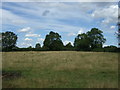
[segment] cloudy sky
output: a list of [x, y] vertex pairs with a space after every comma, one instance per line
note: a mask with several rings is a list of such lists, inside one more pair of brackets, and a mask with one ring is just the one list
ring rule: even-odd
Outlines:
[[26, 47], [30, 46], [30, 45], [34, 47], [36, 43], [40, 42], [42, 46], [42, 44], [45, 38], [45, 35], [52, 31], [58, 32], [62, 37], [62, 40], [64, 43], [65, 44], [69, 42], [73, 43], [74, 41], [74, 39], [78, 34], [86, 32], [90, 30], [92, 29], [90, 28], [98, 28], [104, 32], [103, 34], [107, 40], [105, 44], [103, 45], [116, 45], [117, 47], [117, 40], [115, 32], [117, 31], [117, 25], [116, 25], [118, 18], [118, 9], [117, 2], [3, 2], [2, 5], [1, 9], [0, 7], [0, 12], [2, 12], [2, 17], [0, 17], [1, 20], [2, 18], [2, 28], [0, 28], [3, 32], [7, 31], [11, 31], [17, 34], [18, 36], [17, 46], [22, 47]]

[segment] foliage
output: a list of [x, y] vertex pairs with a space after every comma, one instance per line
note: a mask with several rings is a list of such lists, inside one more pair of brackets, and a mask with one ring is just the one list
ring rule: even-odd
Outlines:
[[88, 37], [87, 34], [83, 33], [84, 34], [78, 34], [78, 35], [75, 39], [74, 44], [74, 48], [75, 46], [76, 50], [80, 51], [78, 50], [86, 50], [84, 51], [89, 50], [90, 46], [90, 42]]
[[74, 49], [74, 48], [71, 43], [70, 41], [69, 43], [64, 46], [64, 50], [69, 51], [73, 51]]
[[1, 41], [2, 40], [2, 50], [5, 51], [11, 51], [13, 47], [17, 46], [16, 45], [17, 39], [18, 38], [16, 34], [12, 32], [7, 31], [7, 32], [0, 33], [2, 34], [2, 39], [1, 38], [0, 43]]
[[41, 46], [40, 43], [37, 43], [35, 47], [35, 50], [39, 50], [37, 51], [41, 50]]
[[104, 47], [104, 51], [107, 52], [119, 52], [119, 48], [118, 48], [115, 46], [111, 45], [111, 46]]
[[119, 52], [120, 50], [120, 48], [118, 48], [115, 46], [109, 46], [102, 48], [104, 47], [102, 47], [106, 40], [103, 35], [102, 33], [103, 33], [102, 31], [96, 28], [92, 28], [91, 30], [85, 33], [79, 34], [75, 37], [74, 43], [74, 47], [70, 42], [68, 44], [64, 46], [62, 41], [61, 39], [61, 35], [59, 35], [59, 34], [52, 31], [48, 34], [47, 34], [43, 43], [43, 46], [41, 47], [40, 43], [36, 43], [35, 48], [34, 48], [31, 46], [30, 46], [26, 48], [20, 48], [16, 46], [16, 43], [18, 38], [16, 34], [12, 32], [7, 31], [7, 32], [0, 33], [0, 51], [76, 51], [74, 50], [81, 51], [93, 51], [98, 52], [96, 51], [101, 52]]
[[100, 30], [96, 28], [92, 28], [91, 31], [88, 31], [87, 34], [90, 40], [90, 44], [92, 49], [97, 48], [102, 48], [103, 44], [103, 42], [104, 44], [106, 40], [102, 34], [103, 32]]
[[102, 48], [103, 44], [104, 42], [105, 44], [106, 39], [104, 38], [102, 34], [103, 32], [100, 30], [96, 28], [92, 28], [90, 32], [89, 30], [87, 33], [78, 34], [78, 35], [75, 39], [74, 43], [74, 47], [77, 48], [75, 49], [79, 51], [80, 50], [88, 51], [96, 48]]
[[55, 40], [50, 44], [49, 49], [53, 51], [59, 51], [63, 49], [63, 44], [61, 40]]
[[41, 48], [41, 47], [40, 43], [37, 43], [35, 47], [35, 48], [39, 48], [37, 49]]
[[62, 50], [63, 46], [62, 39], [61, 41], [61, 36], [57, 33], [51, 31], [47, 36], [46, 34], [46, 37], [43, 43], [43, 46], [47, 48], [49, 49], [47, 50]]

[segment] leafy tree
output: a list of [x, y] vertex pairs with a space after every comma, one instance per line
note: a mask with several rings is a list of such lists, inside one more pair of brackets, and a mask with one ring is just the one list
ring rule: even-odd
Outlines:
[[96, 48], [102, 48], [103, 44], [103, 42], [104, 44], [106, 40], [102, 34], [103, 32], [100, 30], [96, 28], [92, 28], [90, 32], [89, 30], [87, 33], [80, 34], [76, 37], [74, 42], [74, 46], [76, 49], [77, 50], [90, 50]]
[[2, 35], [2, 40], [1, 38], [2, 42], [2, 47], [3, 51], [7, 51], [12, 50], [12, 48], [16, 46], [17, 38], [18, 38], [16, 34], [12, 32], [9, 31], [1, 33]]
[[35, 47], [35, 48], [40, 49], [41, 47], [40, 43], [37, 43]]
[[119, 52], [119, 49], [115, 46], [112, 45], [104, 47], [104, 51], [107, 52]]
[[2, 33], [0, 33], [0, 51], [2, 51]]
[[34, 47], [31, 46], [27, 47], [28, 52], [29, 51], [32, 51], [34, 49], [32, 48]]
[[70, 41], [69, 43], [65, 45], [65, 49], [63, 50], [70, 50], [68, 51], [74, 50], [74, 48], [71, 43]]
[[103, 44], [103, 42], [104, 44], [106, 40], [102, 34], [103, 32], [100, 30], [96, 28], [92, 28], [91, 31], [88, 31], [87, 34], [90, 40], [90, 45], [92, 49], [97, 48], [102, 48]]
[[41, 51], [41, 47], [40, 43], [37, 43], [35, 46], [35, 50], [39, 51], [40, 49]]
[[90, 40], [87, 34], [83, 33], [84, 34], [78, 34], [78, 35], [75, 39], [74, 44], [74, 48], [75, 46], [76, 50], [89, 50], [90, 46]]
[[49, 50], [62, 50], [63, 44], [61, 38], [61, 36], [59, 34], [52, 31], [47, 35], [46, 36], [46, 37], [43, 43], [43, 47], [47, 48]]
[[56, 40], [55, 40], [50, 44], [49, 49], [53, 51], [58, 51], [62, 50], [63, 46], [63, 45], [62, 41]]
[[64, 46], [68, 48], [73, 48], [72, 44], [71, 43], [70, 41], [69, 43]]

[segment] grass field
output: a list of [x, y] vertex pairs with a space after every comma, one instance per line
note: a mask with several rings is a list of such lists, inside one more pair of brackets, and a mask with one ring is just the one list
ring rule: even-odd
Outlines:
[[40, 52], [36, 52], [33, 51], [29, 52], [3, 52], [2, 56], [3, 74], [3, 78], [2, 76], [3, 82], [3, 88], [117, 88], [118, 86], [118, 54], [116, 53], [96, 52], [82, 52], [70, 51], [66, 51]]

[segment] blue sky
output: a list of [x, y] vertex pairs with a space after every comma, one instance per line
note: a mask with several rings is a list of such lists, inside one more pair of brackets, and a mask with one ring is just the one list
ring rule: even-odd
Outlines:
[[117, 18], [118, 16], [118, 7], [116, 2], [3, 2], [2, 4], [2, 8], [0, 8], [0, 11], [2, 11], [2, 16], [0, 19], [2, 19], [2, 30], [3, 32], [8, 31], [12, 31], [18, 35], [18, 37], [17, 46], [22, 47], [35, 46], [35, 44], [39, 42], [42, 45], [46, 35], [47, 34], [51, 31], [53, 31], [57, 32], [62, 36], [62, 40], [64, 44], [67, 44], [69, 42], [73, 43], [74, 41], [74, 39], [78, 34], [86, 32], [90, 30], [92, 29], [90, 28], [98, 28], [104, 32], [103, 34], [107, 40], [104, 46], [109, 45], [116, 45], [117, 47], [117, 39], [115, 33], [116, 31], [117, 33], [117, 26], [116, 24], [118, 20]]

